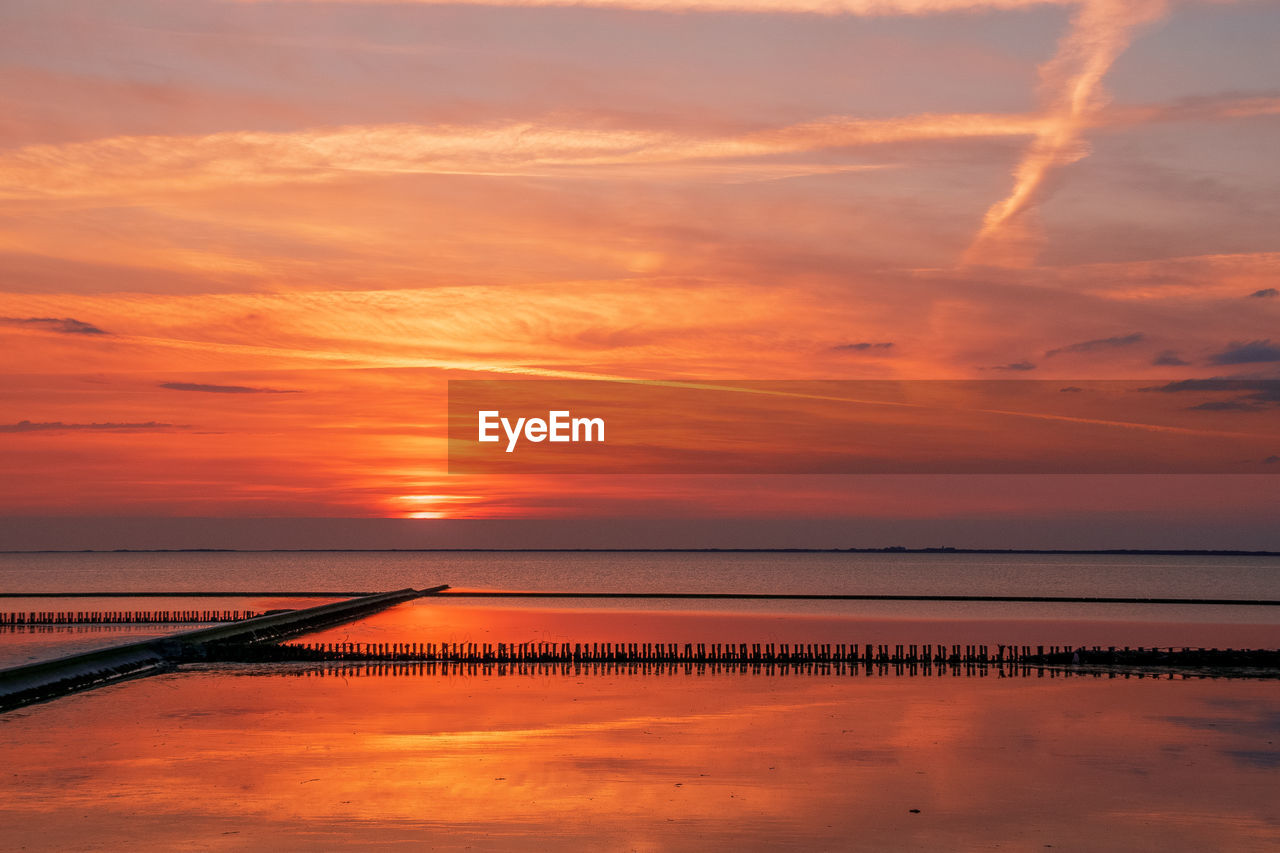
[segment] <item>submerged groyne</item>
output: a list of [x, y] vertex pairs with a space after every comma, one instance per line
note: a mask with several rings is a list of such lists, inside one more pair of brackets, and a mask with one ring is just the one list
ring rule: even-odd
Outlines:
[[298, 642], [278, 644], [223, 644], [206, 650], [209, 659], [249, 662], [316, 661], [477, 663], [481, 664], [568, 663], [667, 664], [671, 663], [779, 665], [783, 664], [912, 665], [934, 664], [961, 665], [1081, 666], [1096, 665], [1275, 668], [1280, 672], [1280, 650], [1181, 648], [1050, 646], [925, 643], [921, 644], [791, 643], [638, 643], [622, 642], [426, 643]]
[[0, 613], [0, 627], [79, 625], [147, 624], [192, 624], [222, 622], [234, 622], [264, 616], [261, 612], [242, 610], [153, 610], [149, 611], [36, 611]]
[[[454, 661], [364, 661], [279, 662], [269, 670], [274, 675], [297, 678], [424, 677], [524, 676], [538, 678], [553, 676], [569, 678], [595, 676], [701, 676], [705, 675], [862, 677], [869, 678], [914, 677], [926, 678], [957, 677], [1008, 679], [1053, 679], [1057, 678], [1190, 680], [1226, 678], [1280, 678], [1280, 670], [1218, 667], [1167, 667], [1163, 668], [1035, 665], [1031, 664], [873, 663], [858, 664], [805, 662], [795, 663], [711, 663], [683, 662], [651, 663], [623, 662], [543, 662], [493, 663]], [[259, 676], [263, 670], [254, 667], [252, 673]]]

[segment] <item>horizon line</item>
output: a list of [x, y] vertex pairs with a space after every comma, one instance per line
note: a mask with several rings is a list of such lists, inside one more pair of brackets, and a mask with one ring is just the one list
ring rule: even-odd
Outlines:
[[1056, 555], [1139, 555], [1162, 556], [1280, 556], [1280, 551], [1232, 549], [1170, 549], [1148, 548], [1073, 549], [1061, 548], [967, 548], [944, 546], [911, 548], [899, 546], [821, 548], [791, 547], [769, 548], [702, 547], [636, 548], [547, 548], [469, 548], [465, 547], [419, 548], [281, 548], [265, 549], [243, 548], [133, 548], [97, 549], [0, 549], [0, 554], [171, 553], [498, 553], [859, 553], [882, 554], [1029, 554]]

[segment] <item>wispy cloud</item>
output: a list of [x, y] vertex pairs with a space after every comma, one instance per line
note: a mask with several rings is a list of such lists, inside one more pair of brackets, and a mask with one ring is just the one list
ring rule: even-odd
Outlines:
[[1155, 366], [1188, 366], [1190, 363], [1179, 356], [1178, 352], [1171, 350], [1165, 350], [1157, 355], [1151, 363]]
[[1273, 287], [1258, 290], [1250, 294], [1250, 297], [1255, 298], [1273, 298], [1280, 297], [1280, 290]]
[[[124, 347], [112, 355], [120, 369], [146, 359], [166, 368], [165, 382], [177, 382], [191, 371], [220, 370], [215, 382], [185, 384], [240, 385], [235, 378], [296, 369], [429, 368], [562, 377], [634, 376], [649, 354], [673, 353], [672, 341], [684, 341], [680, 362], [696, 357], [701, 371], [740, 373], [760, 370], [757, 353], [730, 344], [794, 311], [793, 294], [704, 281], [650, 281], [646, 288], [625, 280], [368, 291], [169, 296], [133, 294], [17, 299], [17, 304], [60, 305], [66, 302], [89, 305], [105, 318], [131, 318], [137, 333], [116, 337]], [[803, 364], [811, 370], [812, 343], [830, 335], [834, 306], [823, 316], [807, 316], [800, 334], [805, 343], [803, 360], [774, 366], [784, 371]], [[288, 316], [265, 337], [244, 317], [261, 316], [267, 324]], [[693, 368], [671, 361], [658, 368], [669, 373]], [[851, 313], [842, 310], [837, 316], [846, 328], [853, 325]], [[202, 318], [199, 330], [188, 325], [192, 317]], [[593, 348], [586, 363], [583, 354], [587, 345]]]
[[1028, 361], [1015, 362], [993, 366], [987, 369], [1004, 371], [1023, 372], [1035, 370], [1037, 365]]
[[1208, 362], [1215, 365], [1231, 365], [1240, 364], [1280, 362], [1280, 345], [1272, 344], [1270, 339], [1245, 342], [1232, 342], [1225, 351], [1211, 355]]
[[1132, 104], [1106, 106], [1095, 114], [1091, 123], [1093, 127], [1134, 125], [1161, 122], [1180, 122], [1251, 118], [1280, 114], [1280, 98], [1273, 93], [1227, 94], [1186, 97], [1163, 103], [1142, 105]]
[[988, 210], [981, 227], [962, 260], [969, 264], [1024, 266], [1031, 264], [1038, 248], [1038, 229], [1029, 217], [1046, 193], [1048, 178], [1057, 170], [1086, 156], [1089, 150], [1081, 137], [1105, 104], [1100, 84], [1113, 63], [1131, 42], [1135, 28], [1161, 17], [1165, 8], [1164, 0], [1084, 0], [1055, 56], [1041, 67], [1042, 101], [1046, 121], [1014, 170], [1014, 186], [1007, 196]]
[[1260, 411], [1265, 407], [1259, 404], [1241, 400], [1228, 400], [1224, 401], [1207, 401], [1188, 408], [1194, 411]]
[[1280, 380], [1215, 377], [1211, 378], [1178, 380], [1158, 386], [1146, 387], [1138, 390], [1146, 392], [1178, 393], [1185, 392], [1230, 392], [1249, 391], [1266, 395], [1272, 399], [1280, 400]]
[[1191, 411], [1258, 411], [1280, 406], [1280, 380], [1221, 378], [1206, 378], [1174, 381], [1163, 385], [1138, 389], [1147, 392], [1215, 394], [1230, 394], [1235, 395], [1232, 399], [1207, 401], [1188, 407]]
[[0, 198], [92, 197], [143, 192], [183, 193], [225, 186], [328, 181], [358, 175], [456, 174], [498, 176], [552, 176], [569, 174], [625, 178], [641, 169], [658, 170], [663, 177], [757, 180], [807, 173], [826, 173], [881, 168], [880, 164], [822, 164], [750, 162], [746, 159], [906, 141], [1031, 135], [1037, 131], [1037, 118], [979, 114], [943, 114], [872, 120], [838, 117], [734, 136], [708, 136], [647, 129], [598, 129], [530, 123], [470, 126], [402, 124], [350, 126], [287, 132], [228, 132], [199, 136], [126, 136], [60, 145], [32, 145], [0, 155]]
[[871, 350], [887, 350], [894, 346], [894, 342], [858, 342], [856, 343], [849, 343], [833, 346], [832, 349], [836, 351], [847, 352], [865, 352]]
[[295, 390], [265, 388], [246, 386], [224, 385], [182, 382], [159, 383], [159, 387], [170, 390], [193, 392], [228, 394], [283, 394], [300, 393]]
[[1143, 341], [1145, 336], [1141, 333], [1133, 333], [1128, 335], [1089, 340], [1045, 351], [1045, 357], [1052, 357], [1065, 353], [1086, 353], [1101, 350], [1129, 346]]
[[[842, 15], [865, 16], [916, 16], [955, 12], [995, 10], [1010, 10], [1071, 3], [1075, 0], [280, 0], [295, 3], [361, 3], [383, 5], [472, 5], [506, 7], [589, 7], [672, 12], [729, 12]], [[262, 0], [229, 0], [240, 3], [254, 3]]]
[[[712, 134], [649, 128], [587, 127], [551, 122], [422, 125], [409, 123], [326, 127], [281, 132], [233, 131], [201, 135], [118, 136], [74, 143], [32, 145], [0, 153], [0, 199], [44, 199], [206, 191], [226, 186], [329, 182], [361, 175], [449, 175], [620, 178], [641, 177], [731, 183], [888, 168], [888, 164], [779, 161], [775, 159], [833, 150], [899, 143], [1030, 137], [1034, 140], [1016, 173], [1015, 187], [1008, 198], [992, 208], [969, 254], [974, 262], [988, 263], [984, 248], [1016, 235], [1015, 221], [1035, 203], [1047, 172], [1067, 161], [1068, 150], [1083, 157], [1084, 148], [1063, 141], [1064, 133], [1074, 140], [1083, 131], [1178, 119], [1184, 114], [1170, 104], [1105, 111], [1087, 103], [1033, 114], [969, 113], [928, 113], [887, 118], [838, 116], [739, 134]], [[1253, 112], [1243, 112], [1239, 98], [1222, 98], [1196, 106], [1205, 119], [1280, 113], [1280, 98], [1247, 99]], [[1067, 121], [1057, 112], [1075, 110]]]
[[67, 431], [147, 432], [185, 430], [191, 427], [153, 421], [138, 423], [123, 423], [115, 422], [93, 423], [35, 422], [26, 420], [10, 424], [0, 424], [0, 433], [60, 432]]
[[6, 317], [0, 317], [0, 325], [4, 325], [35, 329], [62, 334], [85, 335], [104, 335], [109, 334], [102, 329], [88, 323], [71, 318], [58, 318], [36, 317], [28, 318]]

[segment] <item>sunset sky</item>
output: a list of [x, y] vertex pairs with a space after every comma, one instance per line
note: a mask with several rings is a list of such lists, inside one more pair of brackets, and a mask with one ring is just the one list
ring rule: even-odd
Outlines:
[[[236, 533], [260, 518], [420, 519], [414, 544], [435, 544], [428, 519], [548, 519], [573, 544], [574, 529], [598, 531], [598, 519], [706, 519], [707, 544], [733, 545], [729, 519], [794, 520], [777, 544], [805, 544], [803, 521], [880, 522], [908, 541], [847, 541], [849, 545], [994, 544], [997, 527], [1045, 531], [1008, 545], [1280, 548], [1280, 476], [1201, 477], [459, 476], [445, 470], [448, 379], [607, 378], [703, 381], [809, 379], [1280, 379], [1280, 3], [1140, 0], [525, 0], [453, 3], [193, 0], [0, 0], [0, 548], [53, 547], [84, 519], [152, 519], [128, 545], [243, 546]], [[1265, 396], [1202, 414], [1275, 433], [1280, 400]], [[223, 518], [203, 534], [174, 540], [163, 518]], [[983, 519], [981, 541], [964, 541], [965, 519]], [[377, 547], [377, 533], [352, 534], [351, 547]], [[106, 534], [76, 547], [120, 545]]]

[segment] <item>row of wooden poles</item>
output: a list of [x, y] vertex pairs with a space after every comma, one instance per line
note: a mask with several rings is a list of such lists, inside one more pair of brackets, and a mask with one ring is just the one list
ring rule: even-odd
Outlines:
[[162, 610], [155, 611], [44, 611], [0, 613], [0, 626], [104, 624], [149, 623], [197, 623], [238, 621], [263, 615], [259, 612], [235, 610]]
[[931, 663], [907, 664], [871, 663], [861, 664], [801, 662], [797, 663], [753, 663], [744, 661], [730, 664], [685, 662], [646, 663], [578, 662], [552, 662], [494, 663], [451, 661], [328, 661], [293, 669], [281, 669], [278, 674], [300, 678], [323, 677], [372, 677], [405, 675], [428, 676], [473, 675], [488, 674], [538, 677], [550, 674], [569, 676], [623, 673], [656, 675], [673, 674], [733, 673], [755, 675], [820, 675], [1009, 678], [1041, 678], [1086, 677], [1111, 679], [1198, 680], [1224, 677], [1212, 671], [1164, 672], [1081, 670], [1009, 663], [971, 664]]
[[342, 643], [290, 643], [276, 648], [258, 647], [263, 659], [290, 657], [297, 660], [455, 661], [481, 663], [562, 662], [660, 663], [677, 662], [720, 663], [777, 663], [824, 662], [857, 663], [1014, 663], [1045, 660], [1047, 655], [1057, 656], [1073, 654], [1073, 646], [902, 644], [895, 645], [747, 643], [572, 643], [529, 642], [523, 643]]

